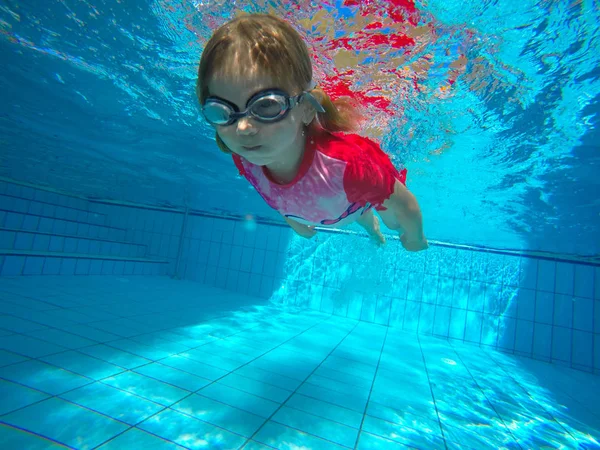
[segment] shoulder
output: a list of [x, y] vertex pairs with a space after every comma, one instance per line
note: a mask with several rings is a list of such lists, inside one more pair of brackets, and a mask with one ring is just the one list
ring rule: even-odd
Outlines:
[[351, 133], [333, 132], [323, 132], [315, 137], [317, 149], [322, 153], [330, 157], [342, 160], [350, 163], [372, 158], [375, 154], [385, 154], [378, 143], [366, 137]]

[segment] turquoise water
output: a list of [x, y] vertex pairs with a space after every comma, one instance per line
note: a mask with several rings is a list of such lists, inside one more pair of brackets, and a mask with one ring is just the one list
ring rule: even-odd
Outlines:
[[[430, 238], [448, 242], [583, 255], [598, 255], [599, 206], [597, 201], [598, 135], [598, 8], [594, 1], [469, 2], [417, 2], [414, 15], [406, 14], [400, 28], [387, 28], [394, 13], [403, 14], [402, 2], [367, 2], [362, 7], [304, 2], [237, 4], [173, 0], [128, 2], [52, 0], [44, 3], [4, 1], [0, 14], [4, 100], [0, 123], [5, 144], [20, 151], [4, 153], [1, 175], [40, 182], [84, 195], [157, 204], [185, 205], [200, 210], [278, 218], [234, 171], [230, 159], [216, 151], [211, 130], [199, 117], [193, 89], [200, 52], [213, 29], [233, 15], [232, 8], [259, 12], [269, 8], [290, 20], [305, 36], [313, 53], [320, 55], [314, 66], [317, 78], [322, 84], [334, 75], [364, 97], [370, 119], [369, 133], [382, 139], [384, 149], [409, 167], [409, 185], [421, 201]], [[372, 30], [384, 36], [399, 31], [410, 19], [431, 31], [413, 45], [392, 52], [387, 45], [354, 46], [356, 64], [344, 62], [339, 46], [328, 46], [330, 40], [351, 37], [361, 26], [363, 14], [370, 14], [366, 20], [383, 22], [383, 29]], [[466, 66], [452, 74], [452, 66], [464, 54]], [[378, 109], [367, 100], [375, 98], [390, 105]], [[382, 77], [384, 70], [397, 70], [401, 77]]]
[[[0, 5], [0, 85], [3, 95], [0, 109], [0, 449], [276, 448], [291, 449], [475, 449], [600, 448], [600, 297], [598, 172], [599, 10], [596, 1], [453, 2], [396, 0], [391, 2], [204, 2], [183, 0], [113, 1], [53, 0], [46, 2], [4, 0]], [[385, 151], [409, 168], [408, 184], [420, 200], [432, 248], [417, 254], [406, 253], [391, 232], [385, 248], [376, 248], [357, 227], [320, 233], [310, 242], [295, 236], [237, 173], [229, 157], [217, 151], [212, 131], [199, 117], [193, 88], [199, 55], [212, 30], [232, 17], [235, 11], [276, 11], [302, 32], [315, 56], [316, 79], [331, 92], [348, 88], [362, 100], [368, 118], [362, 133], [379, 139]]]

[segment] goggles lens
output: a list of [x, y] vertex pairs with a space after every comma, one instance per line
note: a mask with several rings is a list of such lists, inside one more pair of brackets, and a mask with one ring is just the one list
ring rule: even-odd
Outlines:
[[[292, 105], [296, 103], [298, 99], [289, 97], [286, 93], [279, 91], [270, 91], [268, 92], [260, 93], [249, 100], [246, 111], [238, 112], [237, 107], [224, 100], [214, 97], [210, 97], [206, 100], [202, 110], [204, 116], [208, 122], [214, 125], [230, 125], [239, 119], [248, 115], [261, 122], [275, 122], [281, 120], [286, 116]], [[290, 102], [293, 98], [295, 102]]]

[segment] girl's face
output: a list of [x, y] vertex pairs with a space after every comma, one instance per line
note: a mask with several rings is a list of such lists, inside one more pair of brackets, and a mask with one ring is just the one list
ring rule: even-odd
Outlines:
[[[230, 150], [254, 164], [261, 166], [274, 166], [296, 160], [304, 148], [305, 138], [303, 132], [307, 119], [310, 123], [310, 112], [307, 107], [307, 102], [303, 102], [290, 110], [288, 114], [283, 120], [272, 123], [262, 123], [249, 116], [244, 117], [227, 126], [216, 126], [217, 133]], [[283, 86], [279, 85], [269, 78], [255, 76], [251, 76], [244, 79], [237, 78], [215, 76], [208, 84], [209, 95], [225, 100], [236, 105], [240, 111], [245, 111], [248, 100], [257, 93], [270, 89], [280, 89], [291, 95], [296, 95], [301, 92], [291, 92]]]

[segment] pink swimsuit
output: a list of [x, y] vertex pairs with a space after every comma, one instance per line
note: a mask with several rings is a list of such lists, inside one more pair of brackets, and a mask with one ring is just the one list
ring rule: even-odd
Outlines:
[[405, 184], [407, 169], [397, 170], [379, 145], [369, 139], [354, 134], [332, 133], [323, 131], [309, 138], [299, 171], [294, 180], [287, 184], [278, 184], [271, 177], [265, 167], [254, 165], [238, 155], [233, 154], [233, 159], [239, 171], [254, 187], [270, 206], [285, 216], [307, 225], [336, 225], [340, 226], [353, 221], [361, 214], [373, 207], [377, 210], [386, 210], [382, 205], [393, 193], [396, 179]]

